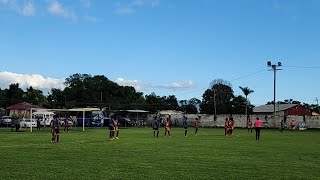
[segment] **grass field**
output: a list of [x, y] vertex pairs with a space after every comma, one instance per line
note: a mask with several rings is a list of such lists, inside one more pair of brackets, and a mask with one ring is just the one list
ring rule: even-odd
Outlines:
[[262, 130], [261, 141], [255, 141], [254, 133], [250, 133], [242, 129], [236, 129], [234, 137], [223, 137], [224, 129], [199, 129], [198, 137], [193, 135], [194, 129], [190, 128], [188, 138], [183, 137], [184, 130], [180, 128], [172, 129], [173, 138], [163, 138], [164, 129], [160, 131], [161, 136], [157, 139], [153, 137], [151, 128], [120, 129], [120, 140], [108, 141], [107, 137], [108, 129], [88, 129], [84, 132], [74, 130], [69, 133], [61, 133], [61, 144], [49, 144], [51, 136], [48, 130], [44, 132], [11, 132], [7, 129], [0, 129], [0, 179], [182, 179], [315, 179], [320, 179], [320, 131], [297, 131], [293, 132], [287, 131], [281, 134], [278, 130]]

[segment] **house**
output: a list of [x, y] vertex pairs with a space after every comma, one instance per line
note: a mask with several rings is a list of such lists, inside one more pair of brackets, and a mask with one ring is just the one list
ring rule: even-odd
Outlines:
[[274, 117], [274, 105], [270, 104], [272, 105], [266, 105], [258, 106], [253, 109], [254, 116], [259, 117], [265, 122], [266, 126], [277, 128], [275, 127], [280, 127], [280, 123], [283, 119], [284, 120], [288, 127], [290, 122], [293, 120], [297, 122], [300, 122], [305, 121], [307, 116], [310, 117], [312, 114], [311, 110], [304, 107], [298, 104], [277, 104], [276, 107], [276, 117]]
[[[305, 118], [305, 116], [312, 116], [312, 113], [310, 109], [306, 109], [306, 108], [298, 104], [277, 104], [276, 107], [276, 112], [277, 116], [284, 117], [284, 119], [285, 119], [290, 116], [299, 116]], [[263, 117], [273, 116], [274, 110], [274, 105], [272, 104], [268, 105], [264, 105], [253, 108], [253, 112], [255, 115], [259, 115]]]
[[[294, 116], [311, 116], [312, 114], [311, 110], [307, 109], [304, 107], [298, 104], [277, 104], [276, 107], [276, 113], [283, 117]], [[273, 115], [274, 111], [274, 105], [261, 105], [263, 106], [258, 106], [253, 109], [253, 112], [254, 114]]]
[[29, 116], [31, 108], [39, 108], [36, 106], [26, 102], [22, 102], [22, 103], [15, 104], [8, 107], [7, 106], [7, 110], [9, 110], [9, 116], [16, 116], [20, 117], [20, 116], [22, 117]]

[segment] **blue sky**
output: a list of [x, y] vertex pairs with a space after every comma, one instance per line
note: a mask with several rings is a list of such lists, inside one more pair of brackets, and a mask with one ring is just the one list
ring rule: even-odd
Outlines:
[[55, 87], [62, 87], [63, 79], [74, 73], [87, 73], [93, 75], [101, 74], [122, 85], [132, 85], [146, 94], [153, 92], [159, 95], [176, 95], [178, 99], [200, 98], [212, 80], [219, 78], [230, 81], [236, 95], [242, 94], [238, 86], [245, 86], [256, 91], [248, 97], [254, 105], [259, 105], [273, 100], [273, 73], [269, 71], [266, 63], [269, 59], [274, 63], [280, 61], [284, 65], [277, 75], [277, 99], [282, 100], [291, 98], [302, 102], [315, 103], [315, 98], [320, 96], [318, 78], [320, 53], [320, 0], [240, 0], [106, 0], [0, 0], [0, 88], [7, 88], [9, 83], [18, 82], [23, 86], [32, 86], [45, 90]]

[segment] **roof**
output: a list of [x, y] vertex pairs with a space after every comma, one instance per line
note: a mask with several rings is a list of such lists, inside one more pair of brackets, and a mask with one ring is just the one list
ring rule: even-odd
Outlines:
[[34, 112], [33, 115], [54, 115], [54, 113], [53, 112], [45, 111], [36, 111], [38, 112]]
[[[254, 113], [270, 113], [274, 112], [274, 106], [273, 104], [271, 105], [264, 105], [255, 107], [253, 110]], [[277, 104], [276, 107], [276, 112], [283, 111], [284, 111], [293, 107], [298, 106], [298, 104]]]
[[134, 113], [147, 113], [150, 111], [140, 110], [126, 110], [127, 112]]
[[26, 102], [22, 102], [22, 103], [15, 104], [8, 107], [6, 108], [9, 110], [30, 110], [32, 108], [37, 108], [37, 106], [31, 104]]
[[100, 111], [100, 109], [98, 108], [72, 108], [74, 109], [69, 109], [69, 111]]
[[183, 113], [179, 111], [169, 110], [163, 110], [159, 112], [161, 115], [167, 114], [168, 115], [180, 114], [184, 114]]

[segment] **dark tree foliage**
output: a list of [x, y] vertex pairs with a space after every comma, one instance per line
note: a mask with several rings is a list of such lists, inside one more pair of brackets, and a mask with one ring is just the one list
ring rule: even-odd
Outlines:
[[180, 100], [180, 105], [179, 110], [187, 114], [195, 114], [199, 113], [198, 108], [201, 103], [201, 100], [200, 100], [196, 98], [193, 98], [189, 100]]
[[59, 107], [63, 106], [69, 108], [74, 107], [78, 107], [95, 106], [102, 107], [106, 106], [115, 109], [136, 109], [140, 107], [144, 104], [144, 99], [142, 93], [136, 91], [133, 87], [127, 86], [121, 86], [102, 75], [93, 76], [86, 74], [74, 74], [66, 78], [64, 85], [66, 85], [65, 89], [60, 91], [53, 89], [52, 88], [51, 97], [54, 101], [53, 106]]
[[[216, 84], [213, 84], [211, 88], [206, 90], [204, 94], [203, 93], [203, 98], [202, 102], [200, 106], [201, 110], [201, 113], [214, 114], [214, 101], [215, 99], [216, 106], [216, 113], [219, 114], [232, 114], [232, 109], [233, 111], [232, 105], [232, 101], [234, 97], [232, 88], [231, 87], [228, 83], [220, 83]], [[215, 98], [214, 97], [215, 94]]]

